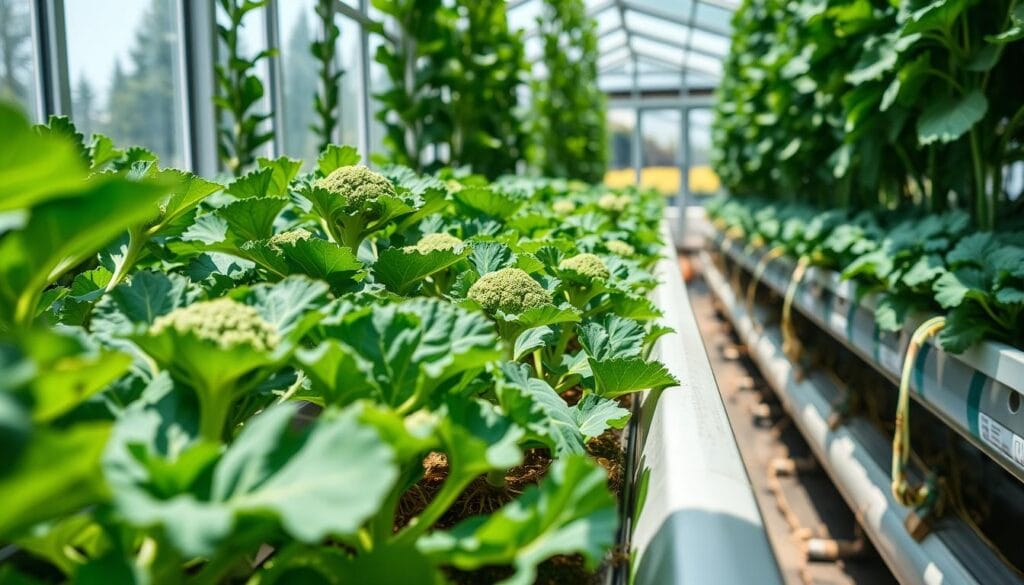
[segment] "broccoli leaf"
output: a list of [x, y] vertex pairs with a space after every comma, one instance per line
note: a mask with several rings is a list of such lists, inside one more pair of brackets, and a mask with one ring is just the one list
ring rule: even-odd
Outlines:
[[119, 423], [105, 458], [105, 465], [118, 511], [135, 526], [162, 525], [170, 541], [185, 555], [208, 555], [232, 537], [247, 542], [257, 542], [279, 524], [293, 539], [314, 545], [327, 537], [351, 538], [364, 520], [375, 514], [399, 475], [391, 451], [375, 430], [359, 422], [357, 410], [325, 413], [304, 430], [295, 431], [292, 423], [299, 406], [286, 404], [273, 407], [252, 419], [235, 441], [215, 462], [210, 473], [198, 473], [209, 464], [209, 452], [193, 460], [194, 489], [168, 493], [156, 490], [151, 481], [160, 468], [160, 459], [189, 464], [188, 456], [204, 446], [198, 443], [179, 453], [168, 453], [157, 438], [152, 420], [142, 412]]
[[583, 456], [566, 456], [556, 460], [540, 485], [530, 487], [518, 498], [489, 516], [478, 516], [465, 520], [448, 531], [436, 532], [419, 540], [418, 548], [437, 563], [449, 564], [463, 570], [471, 570], [490, 565], [512, 565], [517, 572], [511, 577], [500, 582], [504, 585], [528, 585], [534, 581], [537, 565], [553, 555], [581, 553], [589, 567], [595, 567], [614, 540], [615, 530], [618, 522], [614, 502], [607, 491], [605, 472]]

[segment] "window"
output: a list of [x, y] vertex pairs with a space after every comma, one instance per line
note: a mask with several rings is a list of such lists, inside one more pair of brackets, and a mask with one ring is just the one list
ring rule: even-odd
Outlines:
[[341, 122], [340, 143], [359, 147], [360, 125], [360, 112], [362, 96], [365, 87], [361, 75], [361, 28], [358, 23], [348, 18], [341, 17], [338, 22], [341, 32], [338, 42], [337, 53], [340, 57], [340, 64], [344, 74], [341, 80], [340, 104], [341, 114]]
[[322, 36], [320, 19], [315, 12], [315, 0], [291, 0], [278, 3], [280, 31], [280, 56], [282, 80], [282, 113], [283, 154], [303, 160], [308, 171], [315, 163], [322, 138], [310, 127], [321, 122], [314, 110], [314, 97], [320, 90], [319, 63], [310, 52], [310, 43]]
[[[268, 47], [266, 15], [266, 8], [258, 8], [247, 13], [242, 23], [238, 40], [238, 52], [246, 58], [251, 58]], [[270, 82], [269, 59], [261, 59], [257, 64], [253, 73], [262, 83], [264, 92], [263, 97], [250, 109], [249, 114], [266, 114], [272, 112], [271, 97], [273, 89]], [[256, 156], [273, 156], [274, 144], [273, 140], [266, 143], [258, 149]], [[216, 19], [218, 24], [222, 26], [229, 26], [229, 18], [222, 9], [218, 6], [216, 10]], [[218, 41], [218, 62], [223, 63], [226, 59], [226, 48], [223, 42]], [[261, 132], [269, 131], [273, 124], [273, 116], [263, 122], [259, 127]], [[225, 120], [220, 120], [221, 125], [226, 124]]]
[[72, 100], [72, 116], [80, 131], [87, 135], [98, 132], [108, 135], [120, 146], [143, 146], [157, 154], [164, 166], [184, 166], [183, 95], [179, 61], [181, 37], [176, 0], [66, 0], [65, 5], [68, 63]]
[[36, 75], [37, 67], [33, 45], [31, 0], [0, 0], [0, 100], [14, 101], [20, 104], [32, 119], [37, 117], [36, 93]]
[[642, 110], [641, 126], [642, 144], [641, 152], [642, 160], [640, 182], [641, 186], [654, 188], [666, 196], [673, 196], [679, 193], [681, 185], [680, 158], [680, 144], [682, 137], [682, 118], [681, 111], [677, 109]]
[[689, 161], [687, 161], [688, 171], [688, 189], [691, 199], [713, 195], [719, 192], [721, 185], [719, 178], [710, 165], [710, 156], [712, 145], [711, 137], [712, 111], [706, 108], [690, 109], [688, 119]]
[[608, 162], [608, 169], [605, 176], [605, 184], [612, 187], [619, 187], [636, 184], [635, 168], [633, 163], [634, 133], [636, 122], [636, 114], [634, 109], [608, 109], [607, 114], [607, 127], [609, 135], [608, 144], [609, 151]]

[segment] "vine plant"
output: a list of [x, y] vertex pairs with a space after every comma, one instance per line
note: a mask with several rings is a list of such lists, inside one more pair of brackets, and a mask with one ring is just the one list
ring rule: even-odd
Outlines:
[[337, 42], [340, 36], [340, 28], [335, 23], [334, 0], [317, 0], [315, 10], [320, 21], [322, 38], [313, 41], [310, 46], [310, 50], [317, 62], [320, 80], [319, 92], [314, 96], [314, 108], [319, 121], [311, 125], [311, 129], [321, 139], [319, 150], [323, 151], [332, 143], [340, 121], [340, 83], [345, 71], [338, 66], [335, 57]]
[[273, 57], [276, 53], [276, 49], [265, 49], [250, 57], [243, 56], [240, 36], [245, 17], [255, 10], [264, 8], [270, 0], [218, 0], [218, 5], [226, 17], [226, 24], [218, 24], [217, 30], [225, 55], [215, 66], [216, 94], [214, 101], [221, 124], [218, 139], [218, 152], [223, 166], [237, 177], [256, 160], [258, 149], [272, 139], [274, 133], [266, 128], [264, 123], [270, 118], [272, 114], [256, 112], [257, 106], [265, 94], [264, 84], [256, 74], [256, 69], [261, 61]]

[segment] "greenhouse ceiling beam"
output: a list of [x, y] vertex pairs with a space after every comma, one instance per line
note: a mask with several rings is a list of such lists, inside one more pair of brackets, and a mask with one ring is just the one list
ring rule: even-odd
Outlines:
[[520, 7], [536, 0], [512, 0], [507, 3], [506, 11], [510, 11]]
[[620, 28], [626, 33], [626, 44], [629, 50], [630, 55], [635, 61], [637, 54], [633, 45], [633, 38], [631, 32], [627, 26], [626, 28], [625, 12], [625, 8], [622, 0], [613, 0], [619, 16]]
[[607, 0], [603, 2], [594, 6], [587, 10], [587, 16], [591, 18], [595, 17], [606, 10], [614, 7], [618, 4], [617, 0]]
[[632, 55], [627, 54], [615, 59], [610, 62], [603, 65], [599, 65], [599, 73], [605, 73], [612, 69], [623, 65], [628, 62], [632, 59]]
[[720, 61], [723, 60], [724, 56], [706, 49], [694, 46], [688, 46], [687, 43], [671, 40], [639, 30], [630, 29], [630, 33], [634, 36], [656, 42], [674, 49], [679, 49], [684, 51], [688, 50]]
[[702, 31], [711, 34], [721, 36], [727, 39], [731, 38], [731, 33], [725, 29], [695, 22], [689, 19], [683, 18], [669, 12], [637, 4], [630, 0], [617, 0], [628, 10], [654, 18], [660, 19], [668, 22]]
[[[334, 7], [336, 12], [353, 20], [365, 28], [380, 25], [363, 13], [358, 9], [348, 5], [340, 0], [335, 0]], [[385, 30], [384, 31], [382, 26], [380, 31], [375, 31], [383, 35], [390, 43], [397, 44], [398, 40], [395, 35]]]
[[691, 71], [716, 78], [721, 78], [721, 73], [704, 68], [695, 66], [691, 64], [683, 64], [665, 59], [662, 57], [645, 52], [641, 50], [636, 52], [637, 56], [680, 70], [687, 71]]
[[725, 0], [696, 0], [699, 3], [729, 11], [734, 12], [740, 7], [738, 3]]

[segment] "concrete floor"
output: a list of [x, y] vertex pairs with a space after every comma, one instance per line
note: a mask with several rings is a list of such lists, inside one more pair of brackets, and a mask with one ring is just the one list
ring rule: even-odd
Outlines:
[[[727, 319], [716, 310], [713, 296], [700, 276], [699, 262], [695, 259], [682, 258], [683, 273], [692, 272], [693, 276], [687, 284], [691, 304], [748, 473], [751, 478], [772, 546], [787, 584], [843, 585], [847, 584], [882, 585], [896, 582], [878, 554], [866, 540], [862, 552], [851, 558], [835, 561], [810, 561], [804, 551], [803, 538], [794, 533], [780, 508], [779, 500], [769, 487], [769, 466], [775, 458], [809, 458], [812, 454], [799, 432], [782, 414], [782, 408], [760, 376], [755, 365], [746, 356]], [[854, 540], [857, 533], [854, 516], [823, 470], [815, 469], [792, 476], [779, 477], [779, 485], [793, 517], [812, 537]], [[691, 261], [692, 270], [684, 265]]]

